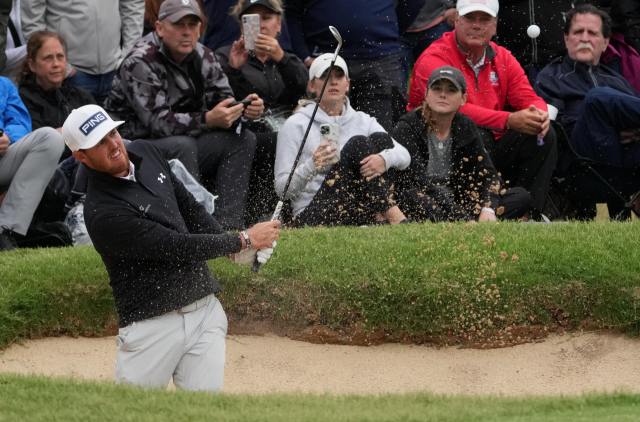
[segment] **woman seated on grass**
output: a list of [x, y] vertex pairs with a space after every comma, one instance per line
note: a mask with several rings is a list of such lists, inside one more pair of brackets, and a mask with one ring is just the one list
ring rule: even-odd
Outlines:
[[457, 111], [466, 101], [466, 82], [462, 73], [456, 68], [445, 66], [435, 70], [429, 77], [425, 100], [422, 106], [413, 110], [402, 117], [391, 136], [407, 148], [411, 156], [411, 166], [399, 176], [400, 199], [399, 204], [412, 220], [452, 221], [461, 220], [495, 221], [497, 216], [502, 219], [518, 219], [528, 211], [532, 200], [528, 192], [520, 187], [505, 189], [505, 185], [495, 169], [484, 147], [477, 127], [470, 118]]
[[[325, 53], [314, 61], [309, 71], [308, 91], [311, 97], [316, 97], [320, 92], [325, 78], [330, 77], [286, 197], [291, 199], [295, 226], [344, 225], [360, 225], [374, 223], [377, 216], [391, 224], [398, 224], [406, 218], [393, 198], [393, 186], [387, 172], [390, 168], [402, 170], [408, 167], [410, 160], [408, 151], [392, 139], [375, 119], [362, 112], [356, 112], [350, 105], [346, 94], [349, 88], [348, 68], [344, 60], [338, 57], [331, 75], [327, 75], [333, 55]], [[281, 196], [315, 106], [315, 102], [311, 101], [301, 106], [293, 116], [288, 119], [278, 134], [278, 139], [275, 166], [275, 190]], [[339, 124], [339, 161], [335, 163], [336, 151], [328, 142], [321, 142], [320, 124]]]

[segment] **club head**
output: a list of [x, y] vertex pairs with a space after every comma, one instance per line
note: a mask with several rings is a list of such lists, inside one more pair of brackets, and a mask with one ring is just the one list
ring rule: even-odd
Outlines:
[[338, 42], [340, 46], [341, 46], [343, 42], [340, 34], [336, 28], [332, 26], [329, 26], [329, 28], [331, 32]]

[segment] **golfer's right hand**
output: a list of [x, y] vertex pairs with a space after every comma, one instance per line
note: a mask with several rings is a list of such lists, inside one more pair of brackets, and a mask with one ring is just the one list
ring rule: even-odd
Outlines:
[[251, 242], [251, 249], [263, 249], [272, 248], [273, 242], [278, 239], [281, 222], [277, 220], [271, 221], [256, 224], [248, 230], [246, 232]]
[[227, 107], [236, 100], [233, 98], [228, 98], [218, 104], [212, 109], [206, 113], [206, 123], [208, 128], [218, 127], [227, 129], [241, 116], [244, 110], [244, 106], [240, 104], [233, 107]]
[[323, 168], [332, 164], [330, 161], [336, 156], [336, 152], [334, 148], [330, 147], [330, 143], [324, 142], [319, 145], [319, 146], [312, 158], [314, 165], [318, 171]]

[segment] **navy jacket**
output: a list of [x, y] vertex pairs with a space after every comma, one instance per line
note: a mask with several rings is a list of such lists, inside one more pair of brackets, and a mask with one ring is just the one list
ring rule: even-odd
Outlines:
[[371, 59], [399, 53], [398, 37], [400, 32], [409, 28], [425, 4], [425, 0], [288, 0], [286, 6], [286, 17], [293, 50], [303, 61], [308, 57], [316, 57], [324, 53], [334, 53], [337, 43], [327, 26], [336, 26], [343, 39], [343, 47], [340, 54], [344, 59]]
[[95, 248], [100, 254], [108, 272], [121, 328], [134, 322], [162, 315], [185, 306], [212, 293], [216, 293], [222, 289], [210, 272], [206, 260], [240, 252], [242, 245], [237, 233], [227, 234], [217, 222], [195, 199], [171, 172], [169, 165], [156, 147], [145, 141], [131, 142], [126, 148], [135, 167], [136, 182], [122, 179], [88, 168], [89, 182], [84, 210], [87, 229]]
[[638, 94], [625, 78], [618, 73], [602, 65], [592, 66], [572, 60], [568, 55], [554, 60], [538, 74], [534, 87], [535, 92], [548, 103], [556, 107], [559, 111], [556, 121], [564, 128], [569, 137], [578, 118], [582, 103], [588, 91], [595, 87], [608, 87], [629, 95], [638, 97]]

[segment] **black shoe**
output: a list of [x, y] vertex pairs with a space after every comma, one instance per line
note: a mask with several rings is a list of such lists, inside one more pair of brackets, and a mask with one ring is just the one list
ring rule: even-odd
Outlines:
[[18, 248], [17, 243], [13, 235], [13, 231], [4, 226], [3, 225], [3, 230], [0, 234], [0, 251], [10, 251]]

